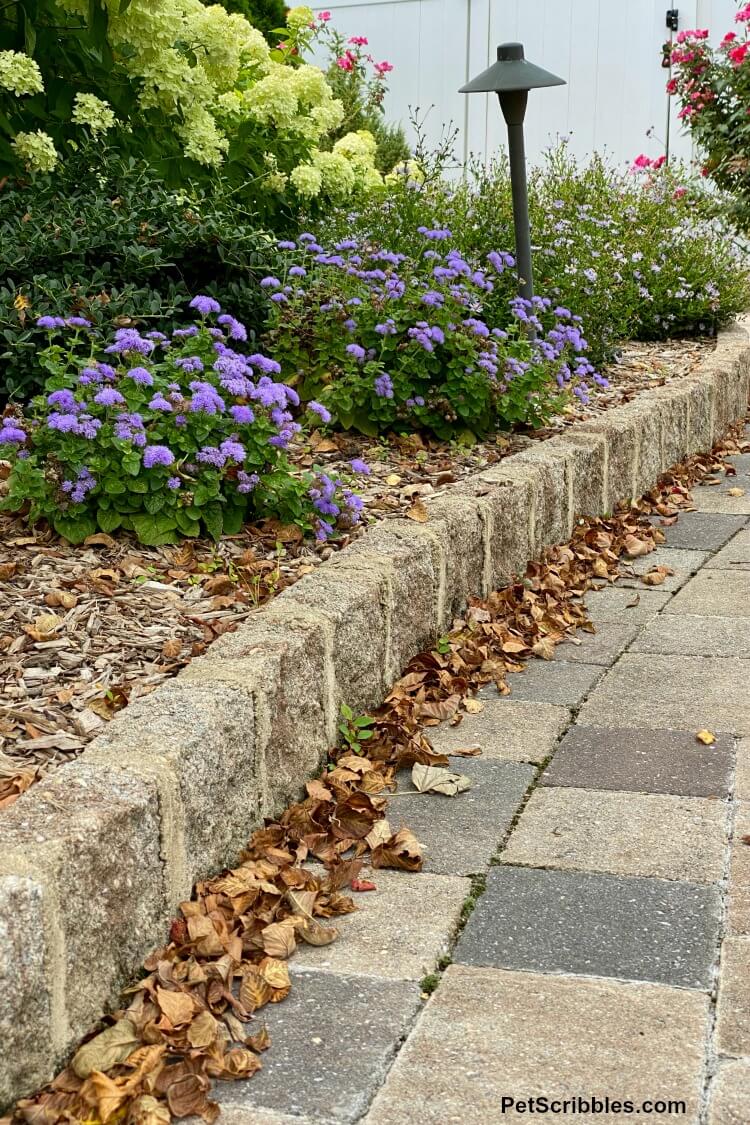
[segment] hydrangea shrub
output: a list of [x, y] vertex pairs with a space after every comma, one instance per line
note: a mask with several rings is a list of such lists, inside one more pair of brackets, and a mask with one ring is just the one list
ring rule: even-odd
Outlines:
[[85, 317], [43, 317], [38, 326], [49, 333], [50, 343], [39, 359], [49, 373], [44, 393], [33, 400], [27, 413], [10, 407], [0, 424], [0, 454], [12, 460], [8, 493], [2, 505], [7, 511], [27, 510], [30, 523], [45, 517], [57, 532], [76, 544], [97, 530], [131, 529], [144, 544], [156, 545], [206, 533], [217, 540], [223, 533], [237, 533], [247, 519], [271, 517], [298, 524], [322, 540], [359, 521], [362, 502], [346, 483], [315, 470], [301, 474], [292, 471], [285, 451], [302, 426], [293, 415], [300, 402], [296, 391], [278, 380], [280, 366], [266, 354], [240, 351], [247, 339], [246, 328], [207, 296], [198, 296], [191, 303], [199, 319], [167, 336], [155, 330], [144, 334], [133, 328], [118, 329], [109, 345], [101, 346]]
[[507, 305], [503, 327], [482, 317], [485, 301], [515, 262], [509, 253], [491, 252], [481, 269], [469, 263], [451, 243], [450, 229], [421, 227], [422, 252], [416, 259], [351, 238], [341, 240], [328, 251], [309, 232], [278, 245], [288, 256], [285, 277], [267, 276], [263, 281], [275, 310], [270, 338], [287, 382], [294, 385], [304, 400], [318, 400], [342, 426], [373, 435], [383, 431], [423, 429], [443, 438], [476, 436], [520, 424], [541, 425], [569, 399], [570, 391], [586, 400], [591, 385], [602, 381], [586, 356], [587, 346], [577, 315], [541, 296], [530, 303], [515, 296]]

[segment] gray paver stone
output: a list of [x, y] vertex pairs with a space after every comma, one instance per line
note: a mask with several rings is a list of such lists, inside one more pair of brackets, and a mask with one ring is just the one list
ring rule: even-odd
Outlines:
[[720, 513], [735, 515], [750, 515], [750, 493], [746, 492], [741, 496], [731, 495], [729, 490], [738, 488], [737, 484], [731, 477], [722, 481], [721, 485], [696, 487], [691, 490], [692, 501], [697, 512]]
[[[309, 971], [292, 971], [292, 992], [283, 1003], [267, 1007], [262, 1013], [272, 1039], [272, 1048], [263, 1056], [263, 1068], [251, 1080], [217, 1084], [216, 1095], [221, 1106], [281, 1112], [294, 1116], [308, 1115], [314, 1122], [353, 1123], [362, 1115], [378, 1085], [382, 1082], [402, 1037], [406, 1034], [420, 1005], [420, 994], [417, 984]], [[251, 1032], [258, 1030], [259, 1024], [252, 1024]]]
[[[495, 697], [485, 701], [483, 710], [477, 714], [466, 714], [458, 726], [444, 725], [427, 728], [426, 732], [436, 752], [450, 755], [458, 750], [478, 746], [482, 749], [481, 760], [525, 761], [539, 763], [549, 756], [572, 717], [568, 708], [551, 704], [512, 699], [508, 700]], [[457, 761], [454, 767], [460, 770], [461, 766]]]
[[630, 587], [643, 591], [648, 587], [641, 581], [641, 577], [657, 567], [666, 566], [675, 572], [671, 575], [667, 575], [663, 583], [657, 587], [657, 592], [673, 592], [681, 588], [689, 579], [705, 562], [711, 556], [706, 552], [674, 548], [668, 549], [661, 547], [643, 557], [626, 560], [623, 565], [625, 573], [623, 577], [618, 578], [617, 588]]
[[655, 653], [669, 655], [685, 655], [745, 658], [750, 658], [750, 631], [745, 620], [739, 618], [713, 617], [684, 614], [663, 614], [647, 625], [628, 650], [632, 653]]
[[[665, 530], [667, 542], [663, 546], [708, 551], [718, 550], [747, 523], [746, 517], [737, 515], [717, 514], [696, 511], [680, 513], [678, 522]], [[659, 517], [654, 517], [652, 522], [659, 526]]]
[[750, 573], [721, 570], [702, 570], [691, 579], [675, 596], [665, 610], [665, 614], [688, 614], [704, 616], [735, 617], [750, 618]]
[[706, 562], [705, 567], [710, 570], [715, 569], [746, 571], [750, 569], [750, 530], [744, 529], [735, 534], [723, 548]]
[[628, 587], [615, 587], [609, 586], [586, 595], [586, 609], [593, 624], [598, 627], [601, 623], [614, 622], [631, 626], [644, 624], [654, 618], [670, 600], [671, 594], [663, 589], [651, 590], [642, 587], [636, 591]]
[[726, 811], [722, 802], [707, 798], [595, 790], [568, 787], [552, 788], [538, 787], [530, 797], [503, 853], [503, 862], [575, 870], [585, 870], [701, 882], [719, 881], [722, 875], [726, 842]]
[[399, 791], [407, 795], [392, 795], [387, 814], [389, 822], [395, 831], [402, 823], [412, 830], [424, 847], [425, 860], [424, 870], [438, 873], [465, 875], [483, 871], [498, 848], [535, 774], [534, 766], [505, 762], [484, 762], [468, 759], [455, 764], [457, 771], [471, 778], [473, 784], [471, 789], [452, 798], [437, 794], [411, 795], [410, 771], [404, 771], [398, 775]]
[[578, 872], [565, 872], [502, 866], [491, 869], [485, 891], [471, 915], [454, 952], [454, 962], [539, 972], [560, 972], [652, 981], [690, 988], [707, 988], [710, 982], [719, 922], [720, 902], [718, 888], [696, 884]]
[[510, 696], [500, 696], [494, 685], [481, 689], [478, 695], [480, 699], [497, 701], [501, 703], [522, 700], [572, 707], [577, 706], [601, 677], [603, 670], [600, 665], [590, 665], [556, 659], [549, 661], [531, 659], [522, 673], [511, 675], [508, 680], [511, 691]]
[[556, 658], [563, 661], [585, 663], [591, 665], [596, 664], [606, 667], [612, 665], [639, 634], [637, 626], [608, 622], [598, 625], [593, 633], [580, 629], [575, 633], [575, 637], [562, 642], [556, 653]]
[[697, 741], [694, 732], [663, 730], [620, 731], [604, 728], [574, 726], [564, 737], [550, 763], [540, 778], [542, 785], [689, 795], [703, 797], [728, 795], [732, 771], [733, 741], [730, 735], [718, 735], [715, 744], [706, 746]]
[[[699, 994], [661, 986], [488, 970], [450, 965], [398, 1058], [362, 1125], [496, 1125], [537, 1120], [528, 1110], [528, 1098], [545, 1096], [549, 1099], [609, 1097], [610, 1102], [630, 1100], [636, 1105], [655, 1096], [686, 1101], [686, 1115], [661, 1118], [697, 1125], [703, 1064], [703, 1042], [707, 1021], [707, 998]], [[612, 1113], [565, 1114], [550, 1115], [563, 1122], [597, 1121], [605, 1125], [616, 1125], [626, 1118]], [[527, 1103], [525, 1107], [500, 1109], [504, 1095]]]
[[729, 932], [750, 935], [750, 846], [744, 842], [744, 837], [750, 837], [750, 802], [740, 801], [737, 805], [731, 851], [728, 894], [728, 926]]
[[750, 734], [750, 660], [686, 656], [676, 663], [673, 657], [657, 654], [626, 654], [607, 673], [583, 706], [578, 721], [584, 725], [624, 727], [663, 727], [677, 729], [694, 728]]

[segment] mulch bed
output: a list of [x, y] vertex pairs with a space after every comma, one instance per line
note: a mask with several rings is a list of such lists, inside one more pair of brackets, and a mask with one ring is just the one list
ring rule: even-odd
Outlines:
[[[214, 544], [202, 539], [167, 548], [143, 548], [129, 536], [94, 535], [81, 547], [72, 547], [42, 525], [31, 529], [9, 515], [0, 515], [0, 772], [0, 810], [46, 772], [74, 758], [128, 701], [149, 693], [206, 648], [217, 635], [232, 630], [258, 606], [313, 569], [363, 531], [362, 527], [333, 545], [305, 543], [299, 530], [268, 521]], [[357, 480], [369, 521], [408, 515], [424, 496], [438, 494], [472, 473], [651, 389], [693, 372], [716, 343], [705, 339], [629, 344], [607, 372], [611, 385], [586, 406], [577, 403], [545, 430], [505, 435], [471, 446], [432, 442], [417, 435], [380, 440], [352, 436], [315, 434], [292, 455], [300, 469], [315, 464], [333, 472], [356, 456], [367, 461], [373, 471]]]

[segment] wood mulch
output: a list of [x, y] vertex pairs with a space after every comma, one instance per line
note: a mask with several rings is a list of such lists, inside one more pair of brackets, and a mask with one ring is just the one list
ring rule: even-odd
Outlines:
[[[0, 515], [0, 734], [0, 809], [13, 801], [45, 772], [74, 758], [128, 701], [149, 693], [206, 648], [216, 636], [233, 629], [256, 608], [347, 544], [361, 529], [331, 546], [304, 542], [298, 530], [269, 521], [215, 544], [202, 540], [164, 548], [143, 548], [128, 536], [94, 535], [82, 547], [73, 547], [40, 525], [32, 529], [8, 515]], [[652, 388], [691, 373], [715, 345], [711, 340], [687, 340], [653, 344], [625, 344], [619, 361], [606, 372], [612, 385], [587, 406], [576, 405], [544, 431], [506, 435], [470, 447], [429, 441], [416, 436], [378, 440], [342, 435], [315, 435], [293, 453], [300, 469], [315, 464], [333, 471], [359, 456], [371, 466], [370, 476], [357, 478], [369, 521], [409, 514], [424, 496], [439, 493], [466, 476]]]

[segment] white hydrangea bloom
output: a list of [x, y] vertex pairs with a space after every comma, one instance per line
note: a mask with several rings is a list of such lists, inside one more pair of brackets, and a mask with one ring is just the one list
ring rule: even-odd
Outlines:
[[13, 147], [28, 171], [51, 172], [58, 163], [59, 156], [51, 137], [40, 129], [35, 132], [19, 132], [15, 137], [12, 143]]
[[321, 172], [322, 182], [322, 190], [328, 195], [335, 197], [344, 197], [352, 193], [356, 186], [357, 179], [354, 167], [345, 156], [335, 151], [315, 151], [312, 156], [312, 164]]
[[114, 126], [116, 121], [115, 115], [108, 103], [92, 94], [88, 93], [79, 93], [75, 95], [72, 119], [76, 124], [88, 126], [94, 134], [105, 132]]
[[287, 14], [287, 26], [292, 33], [297, 34], [306, 28], [310, 27], [314, 20], [314, 15], [312, 9], [307, 6], [298, 6], [289, 10]]
[[7, 90], [20, 97], [43, 92], [44, 88], [41, 72], [37, 63], [29, 56], [23, 53], [10, 50], [0, 51], [0, 88]]
[[322, 183], [322, 172], [311, 163], [302, 163], [293, 169], [289, 175], [289, 179], [299, 195], [306, 198], [313, 198], [320, 194]]

